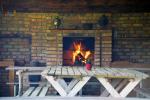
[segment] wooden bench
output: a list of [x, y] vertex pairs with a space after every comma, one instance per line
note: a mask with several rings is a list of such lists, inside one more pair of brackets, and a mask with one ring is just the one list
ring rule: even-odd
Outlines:
[[150, 98], [150, 89], [140, 88], [135, 88], [134, 90], [137, 94], [138, 95], [142, 95], [143, 97]]
[[46, 96], [47, 90], [48, 92], [49, 87], [45, 86], [47, 87], [29, 87], [22, 96], [24, 97], [28, 97], [28, 96], [32, 97], [36, 97], [37, 96], [42, 97]]

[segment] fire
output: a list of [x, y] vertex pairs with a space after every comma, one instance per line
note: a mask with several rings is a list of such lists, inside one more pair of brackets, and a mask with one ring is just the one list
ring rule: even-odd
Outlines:
[[81, 63], [86, 63], [87, 58], [90, 56], [91, 52], [89, 51], [83, 51], [82, 45], [81, 42], [79, 43], [74, 42], [73, 44], [75, 51], [73, 51], [73, 56], [72, 61], [74, 65], [76, 58], [79, 58], [77, 59], [83, 62]]

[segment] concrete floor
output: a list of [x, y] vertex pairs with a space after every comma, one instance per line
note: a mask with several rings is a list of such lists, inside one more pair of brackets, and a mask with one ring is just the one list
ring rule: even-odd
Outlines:
[[119, 98], [105, 97], [0, 97], [0, 100], [150, 100], [150, 98]]

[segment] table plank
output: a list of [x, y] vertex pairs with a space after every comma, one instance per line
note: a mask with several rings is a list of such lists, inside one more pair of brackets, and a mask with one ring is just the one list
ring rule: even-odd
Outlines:
[[68, 72], [67, 67], [62, 67], [62, 75], [66, 75], [65, 76], [69, 75]]
[[118, 68], [119, 71], [124, 74], [124, 77], [131, 78], [135, 78], [137, 76], [135, 74], [131, 73], [130, 73], [128, 69], [124, 69]]
[[103, 73], [103, 75], [108, 77], [109, 75], [109, 77], [112, 76], [108, 71], [103, 68], [99, 68], [98, 71], [99, 73]]
[[51, 68], [48, 68], [48, 67], [43, 70], [45, 71], [42, 71], [41, 75], [45, 75], [48, 74], [48, 73]]
[[75, 74], [75, 76], [81, 76], [82, 75], [77, 67], [72, 67]]
[[56, 69], [55, 76], [61, 76], [62, 74], [62, 67], [57, 67]]
[[133, 76], [131, 75], [130, 74], [130, 73], [123, 69], [113, 68], [111, 69], [120, 75], [116, 76], [119, 78], [134, 78], [130, 76]]
[[95, 75], [97, 74], [95, 68], [95, 67], [91, 69], [92, 73]]
[[96, 75], [95, 73], [96, 77], [108, 77], [108, 73], [105, 72], [100, 69], [102, 68], [97, 68], [95, 69]]
[[89, 74], [85, 71], [84, 67], [78, 67], [78, 68], [80, 72], [83, 76], [87, 76]]
[[117, 68], [118, 71], [120, 71], [120, 73], [122, 73], [125, 78], [135, 78], [135, 75], [131, 73], [129, 73], [128, 69], [124, 69], [118, 68], [120, 69]]
[[48, 73], [50, 75], [54, 75], [56, 70], [56, 67], [50, 67], [50, 69]]
[[135, 70], [128, 70], [129, 72], [135, 74], [135, 75], [137, 78], [141, 78], [144, 79], [148, 77], [149, 76], [145, 74]]
[[68, 71], [68, 74], [72, 76], [73, 75], [75, 75], [73, 70], [72, 67], [67, 67]]
[[110, 76], [117, 76], [117, 73], [116, 73], [109, 68], [105, 67], [104, 69], [108, 74], [109, 72]]
[[88, 70], [84, 69], [86, 72], [88, 76], [94, 76], [94, 74], [92, 70]]
[[113, 77], [123, 78], [124, 76], [119, 72], [121, 71], [118, 71], [112, 68], [104, 68], [111, 73]]
[[118, 74], [119, 77], [120, 75], [120, 78], [125, 76], [125, 74], [115, 68], [111, 68], [111, 70]]

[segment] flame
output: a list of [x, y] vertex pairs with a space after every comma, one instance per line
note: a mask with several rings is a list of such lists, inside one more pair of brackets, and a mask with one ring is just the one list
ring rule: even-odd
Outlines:
[[86, 60], [91, 53], [90, 51], [86, 51], [85, 56], [85, 58]]
[[78, 54], [83, 55], [81, 56], [85, 59], [81, 62], [86, 63], [86, 59], [88, 58], [91, 53], [90, 51], [84, 51], [82, 50], [82, 46], [81, 42], [79, 43], [74, 42], [73, 44], [75, 51], [73, 51], [73, 56], [72, 61], [74, 65], [75, 60], [78, 55]]

